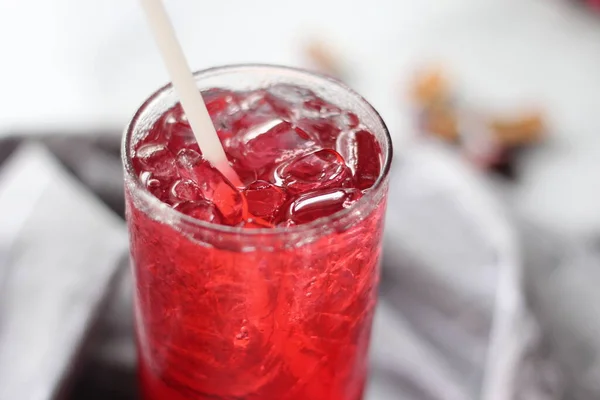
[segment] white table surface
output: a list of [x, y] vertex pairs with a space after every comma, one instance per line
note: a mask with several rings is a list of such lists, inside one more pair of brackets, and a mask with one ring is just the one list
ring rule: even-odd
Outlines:
[[[220, 64], [239, 62], [261, 62], [303, 65], [299, 45], [312, 36], [321, 34], [337, 43], [338, 49], [357, 72], [352, 84], [380, 110], [394, 134], [398, 151], [403, 141], [412, 131], [410, 107], [404, 95], [405, 85], [419, 66], [439, 61], [448, 66], [467, 101], [495, 110], [508, 110], [531, 104], [541, 104], [550, 112], [553, 138], [551, 147], [526, 160], [522, 185], [517, 189], [517, 202], [532, 218], [567, 230], [586, 233], [600, 230], [600, 212], [595, 212], [600, 199], [600, 121], [595, 110], [600, 106], [600, 20], [559, 0], [377, 0], [354, 2], [307, 0], [300, 2], [268, 0], [223, 0], [219, 1], [165, 0], [192, 66], [197, 69]], [[0, 64], [0, 131], [60, 129], [70, 131], [89, 128], [121, 126], [149, 93], [168, 79], [136, 0], [0, 0], [0, 46], [3, 55]]]

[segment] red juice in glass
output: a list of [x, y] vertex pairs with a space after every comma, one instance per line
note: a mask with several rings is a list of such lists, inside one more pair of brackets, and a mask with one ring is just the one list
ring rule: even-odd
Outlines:
[[367, 375], [367, 353], [377, 293], [382, 232], [392, 151], [388, 131], [375, 110], [364, 99], [335, 80], [290, 68], [267, 66], [235, 66], [210, 69], [195, 76], [229, 160], [244, 185], [236, 188], [204, 159], [170, 85], [158, 91], [140, 108], [126, 131], [123, 150], [127, 213], [135, 287], [135, 312], [141, 386], [143, 400], [235, 399], [264, 400], [361, 400]]

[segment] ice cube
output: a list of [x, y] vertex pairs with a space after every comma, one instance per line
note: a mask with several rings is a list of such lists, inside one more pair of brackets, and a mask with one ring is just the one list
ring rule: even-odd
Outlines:
[[334, 148], [335, 146], [336, 140], [341, 131], [341, 130], [338, 126], [336, 121], [332, 119], [322, 118], [309, 118], [303, 117], [297, 120], [296, 125], [308, 134], [312, 138], [322, 144], [323, 147]]
[[258, 179], [258, 175], [257, 175], [256, 171], [247, 168], [242, 161], [235, 158], [231, 154], [227, 154], [230, 164], [233, 169], [238, 175], [243, 184], [246, 186]]
[[317, 98], [314, 92], [310, 89], [298, 86], [285, 84], [275, 84], [267, 89], [268, 94], [271, 99], [277, 99], [286, 103], [289, 105], [298, 105], [302, 104], [307, 101]]
[[375, 182], [380, 174], [381, 162], [381, 148], [374, 135], [365, 130], [352, 131], [344, 132], [338, 137], [336, 145], [337, 150], [342, 156], [354, 175], [355, 186], [362, 190], [370, 188]]
[[259, 177], [261, 177], [261, 173], [267, 170], [271, 170], [274, 166], [286, 160], [294, 157], [300, 154], [316, 149], [317, 145], [304, 131], [294, 126], [289, 122], [277, 118], [268, 121], [260, 125], [252, 127], [243, 134], [235, 138], [228, 150], [231, 155], [242, 163], [244, 167], [258, 172]]
[[181, 177], [195, 181], [194, 167], [202, 161], [203, 161], [202, 155], [198, 152], [194, 150], [190, 149], [181, 149], [177, 154], [177, 160], [176, 164], [179, 171]]
[[177, 105], [165, 112], [156, 123], [151, 130], [151, 135], [153, 135], [153, 140], [165, 145], [175, 154], [176, 154], [179, 149], [193, 145], [195, 142], [191, 128], [180, 104]]
[[154, 124], [149, 131], [145, 139], [146, 142], [153, 142], [168, 145], [171, 138], [172, 128], [182, 121], [183, 113], [181, 106], [178, 105], [168, 110], [163, 114], [160, 117]]
[[236, 134], [243, 134], [248, 130], [260, 125], [267, 123], [276, 119], [290, 120], [291, 110], [287, 107], [281, 107], [269, 100], [267, 91], [257, 91], [249, 94], [241, 101], [241, 112], [232, 117], [233, 120], [232, 125], [233, 129]]
[[259, 217], [271, 222], [275, 220], [278, 212], [286, 201], [286, 194], [282, 189], [268, 182], [259, 180], [252, 183], [245, 188], [243, 192], [244, 195], [248, 204], [248, 212], [254, 216]]
[[358, 127], [360, 123], [359, 117], [354, 113], [345, 111], [337, 115], [332, 117], [338, 127], [343, 130], [347, 130], [354, 129]]
[[203, 199], [201, 190], [195, 182], [191, 180], [187, 179], [181, 179], [174, 182], [171, 187], [170, 192], [171, 204], [175, 204], [184, 201], [194, 201]]
[[341, 115], [342, 110], [338, 107], [332, 104], [325, 101], [322, 98], [317, 97], [304, 101], [302, 109], [302, 115], [313, 118], [329, 118]]
[[175, 153], [182, 149], [187, 148], [193, 149], [199, 152], [199, 148], [195, 137], [191, 128], [189, 124], [180, 124], [180, 125], [171, 129], [169, 145], [169, 148]]
[[167, 194], [167, 190], [168, 184], [164, 184], [158, 179], [153, 176], [152, 172], [148, 171], [145, 171], [140, 174], [140, 180], [143, 185], [149, 192], [162, 201], [167, 201], [169, 197]]
[[207, 199], [215, 205], [224, 217], [224, 222], [231, 225], [236, 225], [240, 222], [247, 211], [245, 202], [240, 192], [215, 168], [198, 153], [189, 149], [182, 149], [177, 156], [177, 166], [181, 177], [189, 180], [195, 183], [198, 187], [203, 198]]
[[206, 105], [214, 125], [221, 140], [225, 140], [234, 135], [233, 123], [236, 119], [236, 115], [241, 109], [240, 98], [239, 94], [229, 90], [221, 89], [211, 89], [202, 93]]
[[223, 216], [214, 204], [205, 200], [197, 200], [195, 201], [185, 201], [178, 204], [174, 207], [174, 209], [189, 216], [200, 220], [217, 224], [222, 224], [224, 220]]
[[203, 99], [206, 105], [207, 109], [211, 115], [232, 114], [236, 112], [240, 109], [239, 98], [236, 92], [224, 89], [215, 88], [202, 92]]
[[349, 207], [361, 197], [361, 193], [358, 189], [331, 188], [325, 189], [317, 190], [301, 194], [291, 203], [287, 211], [287, 218], [297, 224], [307, 223], [315, 220], [319, 218], [328, 216]]
[[282, 164], [275, 170], [274, 177], [274, 181], [294, 193], [304, 192], [319, 189], [348, 186], [351, 182], [352, 174], [341, 155], [334, 150], [330, 149], [321, 149], [305, 155], [294, 158]]
[[254, 110], [266, 102], [265, 97], [267, 92], [264, 90], [256, 90], [243, 95], [240, 101], [241, 111], [247, 111]]
[[342, 131], [352, 130], [358, 127], [360, 123], [358, 116], [352, 112], [343, 111], [336, 106], [326, 102], [318, 97], [317, 99], [306, 102], [303, 108], [295, 120], [297, 126], [303, 129], [312, 137], [316, 138], [322, 143], [324, 147], [335, 148], [335, 141]]
[[166, 145], [157, 143], [150, 143], [143, 145], [135, 151], [135, 159], [141, 166], [141, 170], [152, 172], [153, 176], [158, 178], [176, 175], [175, 158], [173, 153], [168, 149]]

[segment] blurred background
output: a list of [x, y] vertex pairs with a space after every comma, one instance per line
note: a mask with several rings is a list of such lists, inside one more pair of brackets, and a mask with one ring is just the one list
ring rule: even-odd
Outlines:
[[[493, 113], [515, 112], [525, 107], [538, 107], [545, 111], [554, 150], [523, 161], [523, 179], [530, 193], [522, 199], [537, 217], [577, 231], [600, 223], [600, 216], [595, 212], [597, 180], [590, 176], [597, 170], [586, 163], [594, 161], [599, 121], [593, 117], [598, 95], [599, 30], [592, 0], [587, 10], [583, 1], [490, 0], [422, 1], [376, 1], [349, 6], [336, 1], [308, 1], [297, 5], [261, 0], [251, 2], [229, 1], [207, 3], [183, 0], [167, 4], [190, 63], [195, 69], [230, 63], [261, 62], [315, 67], [306, 51], [316, 43], [330, 52], [343, 69], [349, 83], [368, 98], [383, 115], [401, 147], [401, 141], [414, 133], [409, 87], [415, 73], [433, 65], [445, 68], [463, 101]], [[0, 123], [3, 132], [67, 132], [104, 129], [120, 130], [143, 99], [168, 77], [136, 1], [81, 2], [64, 0], [30, 1], [26, 3], [7, 1], [1, 3], [2, 48], [4, 53]], [[569, 193], [572, 207], [564, 207], [562, 194]]]
[[[350, 2], [306, 0], [302, 2], [222, 0], [218, 1], [164, 0], [191, 66], [196, 70], [229, 63], [271, 63], [298, 66], [337, 76], [366, 97], [380, 111], [393, 136], [396, 158], [392, 176], [382, 294], [373, 347], [373, 378], [367, 394], [368, 400], [535, 399], [600, 399], [600, 297], [595, 290], [600, 278], [600, 113], [600, 2], [593, 0], [379, 0]], [[0, 399], [133, 399], [135, 358], [131, 336], [130, 300], [119, 152], [120, 135], [126, 123], [145, 98], [169, 80], [137, 1], [97, 0], [0, 0], [0, 343]]]

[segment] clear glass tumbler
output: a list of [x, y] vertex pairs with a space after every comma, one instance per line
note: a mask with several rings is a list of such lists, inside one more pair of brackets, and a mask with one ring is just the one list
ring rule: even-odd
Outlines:
[[132, 165], [133, 148], [158, 118], [178, 102], [170, 84], [159, 90], [142, 105], [126, 129], [123, 145], [127, 214], [135, 288], [135, 311], [141, 387], [144, 400], [222, 399], [299, 400], [361, 400], [367, 374], [367, 356], [378, 285], [382, 234], [392, 150], [389, 132], [377, 112], [359, 95], [338, 81], [297, 69], [271, 66], [247, 65], [214, 68], [194, 74], [199, 89], [224, 88], [238, 91], [257, 89], [279, 83], [307, 87], [326, 100], [356, 114], [377, 138], [382, 150], [381, 173], [373, 187], [354, 205], [331, 216], [307, 224], [287, 228], [245, 229], [207, 223], [179, 213], [154, 197], [144, 188]]

